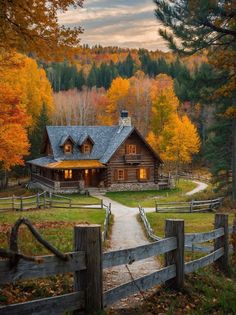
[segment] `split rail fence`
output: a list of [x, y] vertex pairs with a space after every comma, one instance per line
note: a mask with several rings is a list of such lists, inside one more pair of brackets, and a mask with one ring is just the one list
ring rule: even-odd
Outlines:
[[155, 201], [155, 208], [156, 212], [162, 212], [183, 213], [192, 213], [199, 212], [214, 211], [218, 209], [222, 206], [223, 201], [223, 197], [219, 197], [219, 198], [209, 200], [205, 200], [197, 201], [193, 200], [189, 202], [183, 202], [179, 201], [173, 202], [161, 202]]
[[76, 202], [68, 197], [51, 193], [45, 192], [38, 193], [34, 195], [24, 197], [22, 196], [15, 196], [0, 198], [0, 212], [12, 210], [21, 211], [33, 209], [46, 208], [78, 208], [82, 209], [91, 208], [99, 208], [104, 209], [103, 199], [100, 204], [94, 203], [86, 204], [88, 203]]
[[[190, 234], [186, 233], [185, 236], [185, 249], [186, 251], [195, 252], [199, 252], [208, 253], [212, 251], [213, 250], [213, 246], [209, 245], [209, 246], [204, 245], [204, 246], [199, 245], [198, 238], [196, 237], [195, 239], [195, 234]], [[149, 221], [148, 220], [145, 210], [140, 206], [139, 207], [139, 214], [144, 226], [146, 232], [149, 238], [153, 241], [159, 241], [163, 239], [163, 238], [155, 234], [154, 233]], [[229, 227], [228, 232], [230, 233], [228, 234], [236, 233], [236, 228], [235, 223], [233, 226]], [[231, 248], [233, 246], [230, 246], [230, 250]]]
[[[64, 295], [5, 306], [0, 306], [0, 315], [25, 314], [59, 314], [70, 311], [76, 311], [76, 314], [80, 314], [80, 310], [86, 314], [96, 313], [106, 307], [124, 298], [137, 292], [147, 290], [158, 284], [164, 283], [176, 290], [181, 289], [184, 285], [185, 274], [197, 271], [200, 268], [216, 263], [222, 272], [227, 271], [229, 264], [228, 214], [215, 214], [215, 230], [204, 233], [184, 234], [184, 220], [166, 220], [165, 229], [165, 238], [156, 242], [132, 248], [106, 252], [102, 254], [102, 245], [101, 228], [97, 225], [79, 225], [74, 227], [74, 239], [75, 243], [74, 252], [67, 254], [64, 260], [58, 258], [54, 256], [47, 256], [41, 257], [42, 263], [38, 264], [20, 259], [15, 267], [11, 268], [8, 261], [0, 261], [0, 285], [17, 281], [22, 280], [41, 278], [69, 272], [74, 272], [74, 292]], [[102, 272], [103, 269], [125, 264], [131, 264], [137, 261], [162, 254], [165, 254], [165, 266], [159, 270], [147, 275], [111, 289], [103, 293]], [[214, 241], [214, 251], [204, 257], [184, 263], [185, 239], [194, 239], [198, 242]]]

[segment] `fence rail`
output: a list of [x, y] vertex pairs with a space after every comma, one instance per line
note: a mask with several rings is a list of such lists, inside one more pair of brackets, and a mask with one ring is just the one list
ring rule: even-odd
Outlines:
[[161, 202], [155, 201], [155, 208], [156, 212], [163, 212], [182, 213], [188, 213], [186, 212], [192, 213], [197, 212], [214, 211], [218, 209], [219, 209], [222, 204], [223, 200], [223, 196], [218, 198], [209, 200], [205, 200], [197, 201], [193, 200], [189, 202], [182, 202], [178, 201], [174, 202]]
[[15, 196], [0, 198], [0, 212], [12, 210], [21, 211], [33, 209], [44, 208], [78, 208], [82, 209], [93, 208], [104, 209], [103, 199], [100, 204], [90, 202], [89, 204], [81, 202], [74, 202], [71, 198], [64, 196], [44, 191], [44, 192], [29, 196]]
[[[185, 236], [185, 249], [186, 251], [208, 253], [212, 251], [213, 250], [213, 246], [199, 246], [198, 243], [202, 243], [214, 240], [216, 237], [220, 237], [224, 234], [223, 229], [219, 229], [211, 231], [200, 233], [186, 233]], [[145, 230], [149, 238], [153, 241], [159, 241], [163, 239], [163, 238], [159, 236], [154, 234], [153, 230], [148, 220], [144, 209], [140, 206], [139, 207], [139, 214], [142, 221], [144, 225]], [[235, 233], [236, 235], [236, 225], [233, 225], [228, 227], [228, 233], [231, 234]]]
[[[87, 314], [100, 312], [103, 308], [139, 291], [144, 291], [151, 288], [157, 284], [166, 283], [174, 289], [179, 290], [184, 286], [184, 282], [185, 274], [197, 271], [200, 268], [216, 263], [222, 272], [227, 271], [229, 263], [228, 256], [229, 239], [228, 238], [228, 215], [224, 214], [215, 214], [215, 230], [203, 233], [184, 234], [184, 220], [166, 220], [165, 231], [165, 238], [157, 242], [137, 247], [101, 253], [101, 243], [102, 239], [100, 226], [96, 225], [80, 225], [76, 226], [74, 236], [75, 252], [67, 254], [67, 260], [62, 261], [54, 256], [40, 257], [44, 260], [42, 264], [20, 260], [13, 269], [8, 261], [0, 261], [0, 283], [8, 283], [31, 278], [44, 277], [54, 274], [70, 272], [74, 271], [74, 288], [75, 292], [64, 295], [5, 306], [0, 306], [0, 314], [57, 314], [64, 311], [81, 311]], [[140, 278], [133, 280], [102, 293], [102, 269], [123, 264], [130, 264], [149, 257], [160, 255], [165, 254], [165, 263], [164, 267]], [[214, 240], [214, 251], [204, 257], [184, 263], [185, 239], [204, 241]]]

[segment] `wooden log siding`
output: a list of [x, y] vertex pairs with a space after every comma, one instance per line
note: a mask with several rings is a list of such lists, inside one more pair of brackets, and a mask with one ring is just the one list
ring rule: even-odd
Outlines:
[[176, 270], [175, 265], [171, 265], [171, 266], [166, 267], [159, 270], [150, 274], [134, 280], [134, 281], [129, 282], [114, 288], [105, 292], [104, 295], [103, 299], [104, 305], [105, 307], [110, 305], [121, 299], [140, 291], [144, 291], [149, 289], [156, 285], [157, 285], [173, 278], [176, 276]]
[[86, 269], [85, 256], [85, 252], [80, 251], [68, 253], [68, 261], [63, 261], [52, 255], [48, 256], [41, 256], [40, 259], [43, 262], [36, 264], [38, 263], [28, 261], [20, 260], [15, 268], [11, 269], [7, 260], [0, 261], [0, 285], [21, 280], [34, 279], [39, 278], [46, 278], [46, 277], [60, 274], [64, 274], [70, 272], [78, 271]]
[[103, 269], [124, 264], [131, 264], [137, 261], [168, 252], [173, 250], [177, 248], [177, 242], [175, 237], [170, 237], [172, 238], [166, 238], [160, 241], [159, 241], [145, 245], [139, 246], [138, 247], [119, 250], [114, 251], [110, 251], [103, 254]]
[[47, 298], [21, 303], [0, 307], [0, 314], [3, 315], [41, 315], [39, 314], [46, 315], [57, 315], [62, 313], [76, 310], [84, 307], [84, 296], [83, 292], [75, 292], [59, 296]]

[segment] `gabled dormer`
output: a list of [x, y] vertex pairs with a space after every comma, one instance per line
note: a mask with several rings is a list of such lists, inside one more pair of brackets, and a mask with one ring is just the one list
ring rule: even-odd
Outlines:
[[90, 154], [93, 148], [94, 142], [92, 138], [87, 134], [85, 133], [81, 135], [79, 139], [78, 143], [81, 153], [86, 154]]
[[60, 143], [60, 147], [61, 147], [65, 155], [66, 154], [73, 154], [73, 146], [75, 145], [75, 141], [73, 139], [70, 135], [65, 135], [63, 136], [62, 137]]

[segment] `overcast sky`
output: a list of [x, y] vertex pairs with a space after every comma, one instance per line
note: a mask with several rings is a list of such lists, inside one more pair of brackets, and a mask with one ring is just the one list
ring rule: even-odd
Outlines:
[[84, 33], [81, 37], [82, 39], [81, 43], [91, 45], [100, 44], [103, 46], [116, 46], [134, 48], [145, 48], [151, 50], [167, 50], [165, 43], [158, 33], [158, 28], [159, 24], [154, 15], [155, 6], [152, 0], [84, 0], [84, 7], [81, 9], [71, 10], [65, 13], [59, 15], [59, 19], [60, 23], [71, 26], [78, 25], [82, 26], [84, 29]]

